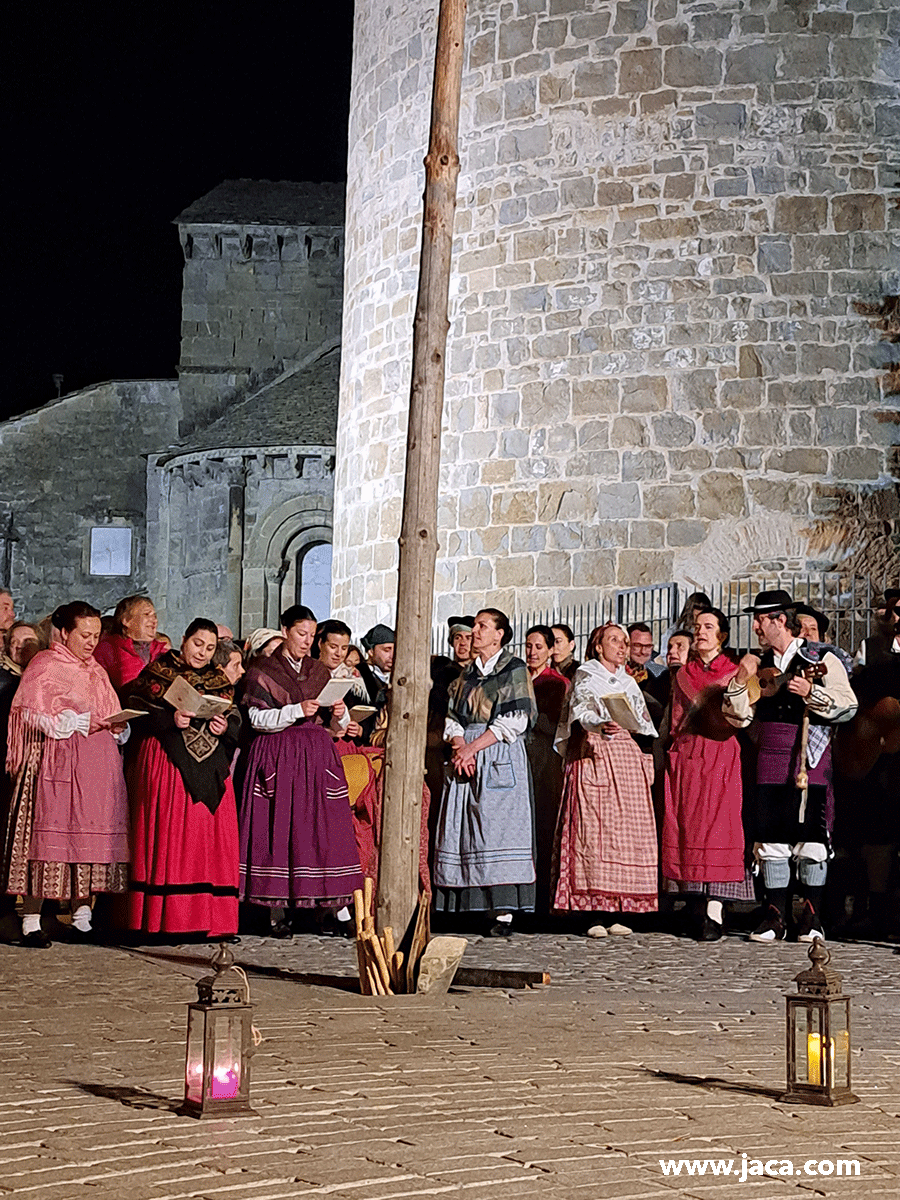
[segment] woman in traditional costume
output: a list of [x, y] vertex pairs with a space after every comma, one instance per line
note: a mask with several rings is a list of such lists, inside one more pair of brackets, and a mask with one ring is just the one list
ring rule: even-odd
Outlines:
[[[320, 661], [309, 656], [316, 632], [316, 618], [308, 608], [295, 604], [281, 616], [284, 641], [270, 657], [253, 661], [246, 676], [244, 699], [254, 739], [247, 753], [240, 826], [241, 899], [273, 910], [272, 934], [291, 936], [286, 910], [293, 907], [341, 910], [351, 903], [353, 890], [364, 886], [350, 812], [346, 780], [329, 730], [322, 724], [317, 698], [331, 678], [331, 671]], [[332, 705], [331, 731], [338, 732], [349, 722], [344, 702]]]
[[552, 627], [537, 624], [526, 631], [525, 658], [534, 691], [538, 714], [535, 724], [526, 736], [526, 748], [531, 772], [535, 805], [536, 857], [537, 887], [536, 910], [545, 915], [549, 913], [551, 905], [550, 883], [554, 835], [559, 812], [563, 780], [563, 762], [554, 749], [554, 741], [570, 681], [552, 667], [551, 654], [556, 640]]
[[157, 638], [158, 619], [154, 606], [146, 596], [134, 595], [123, 599], [117, 604], [113, 618], [111, 632], [101, 634], [94, 656], [107, 672], [114, 688], [119, 695], [140, 673], [147, 664], [159, 658], [169, 647], [167, 642]]
[[[200, 935], [216, 940], [236, 935], [238, 924], [238, 832], [235, 795], [229, 770], [240, 728], [240, 716], [233, 704], [233, 686], [222, 670], [211, 663], [217, 644], [217, 626], [199, 617], [188, 626], [179, 651], [171, 650], [144, 668], [128, 689], [128, 704], [149, 714], [135, 721], [143, 740], [127, 771], [132, 808], [133, 849], [128, 918], [129, 929], [147, 934]], [[177, 679], [185, 682], [201, 694], [229, 702], [222, 712], [210, 719], [200, 719], [186, 709], [172, 707], [164, 695]]]
[[450, 699], [444, 734], [453, 751], [437, 823], [433, 878], [436, 910], [446, 912], [487, 914], [491, 920], [490, 936], [510, 936], [515, 911], [535, 911], [534, 806], [524, 737], [537, 716], [533, 689], [525, 663], [506, 648], [513, 635], [507, 616], [497, 609], [484, 609], [475, 615], [472, 646], [476, 657], [450, 686]]
[[725, 650], [730, 634], [729, 620], [720, 609], [702, 608], [695, 613], [693, 642], [687, 663], [675, 673], [670, 718], [671, 741], [665, 760], [665, 803], [661, 852], [664, 891], [689, 895], [689, 933], [701, 941], [716, 941], [723, 933], [723, 899], [754, 899], [752, 885], [746, 875], [742, 818], [741, 752], [736, 729], [725, 720], [721, 710], [723, 691], [737, 670], [737, 661]]
[[127, 725], [110, 726], [108, 719], [120, 711], [120, 703], [103, 668], [92, 657], [101, 631], [100, 612], [82, 601], [61, 606], [52, 616], [60, 639], [49, 649], [36, 654], [24, 672], [10, 710], [7, 769], [15, 778], [3, 859], [3, 887], [8, 893], [23, 896], [23, 945], [41, 947], [51, 944], [40, 927], [40, 909], [43, 899], [68, 900], [72, 908], [72, 939], [91, 937], [92, 897], [99, 892], [125, 892], [129, 857], [127, 796], [118, 746], [127, 739]]
[[[656, 734], [639, 687], [624, 669], [629, 638], [620, 626], [610, 623], [592, 631], [585, 662], [576, 671], [556, 739], [557, 751], [566, 758], [565, 779], [554, 856], [556, 883], [554, 905], [557, 910], [610, 914], [652, 912], [657, 910], [657, 836], [652, 802], [653, 764], [651, 756], [642, 752], [631, 733], [612, 719], [607, 700], [616, 707], [627, 699], [634, 735], [652, 739]], [[606, 922], [590, 926], [587, 933], [595, 937], [632, 932], [626, 925]]]

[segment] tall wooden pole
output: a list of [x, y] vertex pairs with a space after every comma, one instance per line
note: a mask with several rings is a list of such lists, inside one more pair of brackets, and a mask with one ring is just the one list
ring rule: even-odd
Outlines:
[[401, 524], [395, 654], [392, 672], [384, 774], [384, 800], [377, 908], [378, 928], [392, 927], [399, 941], [409, 927], [418, 902], [418, 862], [430, 675], [430, 645], [436, 554], [441, 421], [443, 402], [451, 252], [459, 162], [457, 147], [466, 0], [440, 0], [429, 147], [425, 163], [426, 178], [419, 283], [414, 329], [403, 512]]

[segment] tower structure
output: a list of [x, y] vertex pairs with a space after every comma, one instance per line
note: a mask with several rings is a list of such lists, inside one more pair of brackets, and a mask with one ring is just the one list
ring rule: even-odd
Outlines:
[[[443, 454], [437, 616], [491, 601], [512, 612], [593, 600], [603, 588], [732, 577], [766, 567], [840, 563], [867, 544], [897, 516], [897, 407], [880, 387], [885, 347], [855, 307], [900, 292], [895, 191], [900, 163], [896, 58], [900, 11], [888, 0], [565, 0], [469, 0]], [[358, 629], [393, 612], [411, 340], [436, 9], [417, 0], [369, 0], [356, 14], [347, 199], [342, 380], [337, 452], [333, 607]]]

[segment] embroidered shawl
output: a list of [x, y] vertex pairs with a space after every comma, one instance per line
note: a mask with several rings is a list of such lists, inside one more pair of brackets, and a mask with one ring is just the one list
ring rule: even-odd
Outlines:
[[194, 718], [183, 731], [174, 724], [175, 711], [163, 697], [172, 682], [180, 677], [202, 694], [219, 696], [233, 701], [234, 689], [222, 670], [209, 664], [201, 669], [190, 668], [178, 651], [170, 650], [146, 666], [126, 688], [128, 706], [147, 711], [149, 715], [134, 722], [139, 737], [149, 735], [156, 737], [171, 763], [178, 771], [191, 798], [215, 812], [222, 798], [240, 728], [240, 715], [233, 705], [223, 714], [229, 724], [226, 731], [220, 738], [210, 732], [208, 721]]
[[580, 722], [582, 716], [591, 716], [591, 725], [596, 726], [611, 719], [603, 701], [604, 697], [624, 693], [641, 725], [640, 734], [651, 738], [658, 735], [648, 712], [645, 697], [635, 681], [622, 666], [611, 672], [597, 660], [588, 660], [579, 667], [575, 674], [562, 714], [554, 745], [559, 754], [565, 757], [573, 724]]
[[498, 717], [521, 713], [527, 713], [529, 728], [534, 725], [537, 715], [537, 707], [530, 675], [524, 662], [504, 648], [490, 673], [483, 676], [474, 661], [467, 666], [460, 676], [450, 684], [448, 716], [464, 728], [472, 724], [488, 724]]
[[[34, 738], [40, 737], [41, 717], [57, 717], [66, 710], [79, 714], [87, 712], [100, 721], [120, 710], [119, 701], [103, 668], [91, 658], [84, 662], [58, 641], [50, 649], [38, 653], [26, 667], [11, 706], [8, 741], [7, 770], [14, 775], [25, 760]], [[48, 739], [49, 745], [44, 751], [52, 754], [54, 739]]]

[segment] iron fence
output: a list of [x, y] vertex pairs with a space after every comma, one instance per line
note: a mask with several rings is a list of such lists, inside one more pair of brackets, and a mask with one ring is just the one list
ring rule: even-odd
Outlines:
[[[783, 588], [797, 601], [807, 603], [828, 617], [830, 623], [824, 640], [854, 654], [863, 639], [874, 631], [876, 598], [890, 583], [837, 572], [820, 572], [759, 576], [689, 588], [673, 583], [610, 591], [589, 602], [555, 609], [523, 607], [511, 615], [514, 631], [513, 652], [523, 655], [525, 632], [532, 624], [568, 625], [576, 638], [576, 657], [582, 658], [589, 634], [596, 627], [610, 620], [625, 626], [639, 621], [651, 628], [656, 650], [665, 652], [666, 637], [678, 627], [678, 619], [688, 597], [695, 591], [702, 592], [729, 617], [731, 624], [730, 646], [739, 651], [757, 647], [750, 614], [745, 612], [759, 591]], [[448, 654], [447, 627], [443, 624], [433, 626], [432, 643], [433, 653]]]

